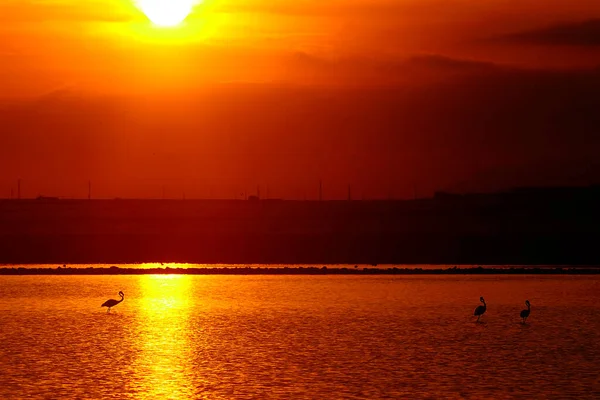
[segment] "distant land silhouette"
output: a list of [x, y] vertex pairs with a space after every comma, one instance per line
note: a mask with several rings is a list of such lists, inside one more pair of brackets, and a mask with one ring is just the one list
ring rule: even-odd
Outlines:
[[389, 267], [385, 268], [377, 267], [351, 268], [345, 267], [341, 268], [315, 267], [218, 267], [188, 268], [124, 268], [113, 266], [108, 268], [104, 267], [71, 268], [67, 267], [44, 268], [10, 267], [0, 268], [0, 275], [153, 275], [170, 274], [193, 275], [524, 275], [528, 274], [539, 275], [600, 275], [600, 267], [574, 268], [568, 268], [558, 267], [554, 268], [526, 267], [496, 268], [473, 267], [463, 268], [454, 267], [448, 268], [415, 268]]
[[600, 186], [585, 187], [525, 188], [501, 193], [460, 195], [438, 192], [433, 198], [404, 201], [369, 201], [195, 200], [61, 200], [40, 198], [36, 200], [0, 200], [0, 264], [124, 264], [146, 262], [246, 264], [404, 264], [523, 265], [600, 265], [600, 214], [597, 209], [600, 204]]

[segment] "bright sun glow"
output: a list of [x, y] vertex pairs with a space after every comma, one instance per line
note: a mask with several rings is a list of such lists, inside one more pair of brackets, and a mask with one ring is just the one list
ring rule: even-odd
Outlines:
[[191, 12], [196, 0], [137, 0], [138, 5], [141, 10], [155, 25], [167, 27], [175, 26], [181, 23]]

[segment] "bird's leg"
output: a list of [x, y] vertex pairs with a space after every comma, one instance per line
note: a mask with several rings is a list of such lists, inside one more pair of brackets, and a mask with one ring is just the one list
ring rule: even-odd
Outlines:
[[110, 307], [107, 308], [107, 313], [111, 312], [110, 311]]
[[475, 322], [479, 322], [480, 318], [480, 316], [479, 314], [477, 321]]

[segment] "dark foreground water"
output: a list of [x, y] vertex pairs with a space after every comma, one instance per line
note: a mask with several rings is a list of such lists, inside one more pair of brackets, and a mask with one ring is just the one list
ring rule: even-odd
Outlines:
[[[87, 398], [195, 398], [218, 399], [247, 398], [267, 399], [376, 398], [600, 398], [600, 277], [581, 276], [439, 276], [416, 277], [300, 276], [147, 276], [60, 276], [0, 277], [0, 399], [46, 398], [82, 399]], [[116, 298], [121, 289], [126, 299], [109, 314], [99, 306], [108, 298]], [[488, 302], [488, 311], [477, 325], [472, 314], [482, 294]], [[520, 324], [519, 313], [526, 298], [532, 302], [532, 314], [526, 325]]]

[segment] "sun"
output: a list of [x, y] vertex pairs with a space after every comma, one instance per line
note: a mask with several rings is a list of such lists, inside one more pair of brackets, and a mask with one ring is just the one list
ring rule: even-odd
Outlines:
[[165, 27], [173, 27], [183, 22], [190, 13], [197, 0], [137, 0], [138, 6], [141, 10], [148, 18], [153, 23], [158, 26]]

